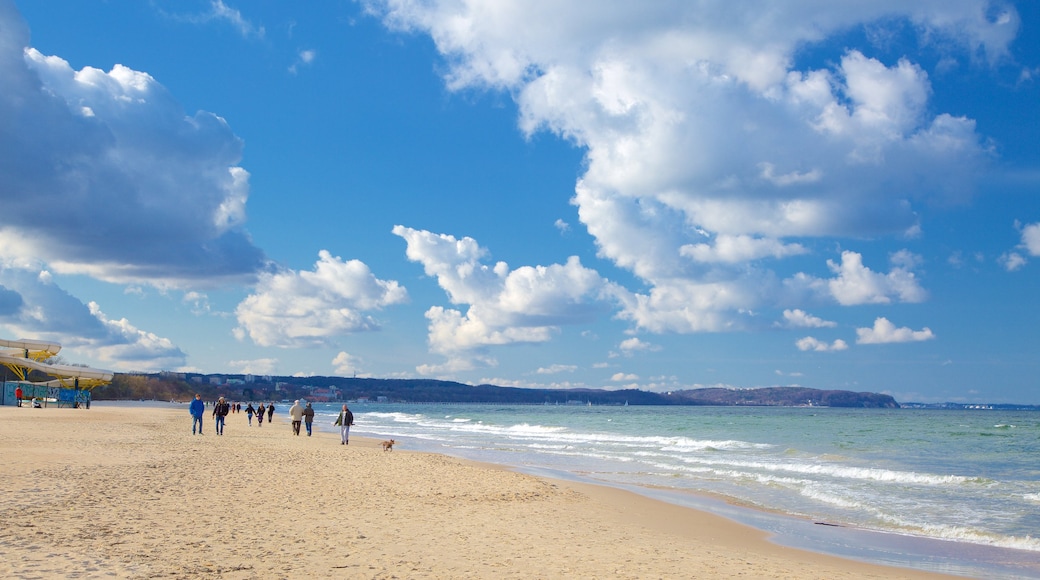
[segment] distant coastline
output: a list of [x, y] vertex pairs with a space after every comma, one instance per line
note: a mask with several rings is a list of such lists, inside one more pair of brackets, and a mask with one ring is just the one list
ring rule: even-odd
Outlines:
[[241, 401], [306, 399], [310, 401], [357, 401], [415, 403], [479, 403], [569, 405], [635, 405], [750, 406], [899, 408], [900, 404], [891, 396], [877, 393], [781, 386], [744, 389], [709, 388], [681, 390], [660, 393], [633, 389], [614, 390], [598, 389], [536, 389], [498, 386], [488, 384], [474, 385], [430, 379], [387, 379], [323, 376], [304, 377], [167, 373], [152, 374], [116, 374], [111, 384], [93, 389], [94, 400], [140, 400], [187, 401], [198, 392], [208, 399], [224, 396]]
[[865, 408], [959, 409], [968, 410], [1040, 410], [1040, 405], [969, 403], [900, 403], [889, 395], [879, 393], [783, 386], [752, 388], [706, 388], [658, 392], [630, 389], [617, 390], [597, 389], [540, 389], [508, 387], [487, 384], [475, 385], [431, 379], [390, 379], [324, 376], [296, 377], [161, 372], [152, 374], [116, 373], [111, 384], [93, 389], [92, 396], [94, 400], [128, 400], [189, 401], [198, 392], [208, 401], [224, 396], [241, 401], [276, 401], [302, 399], [314, 402], [357, 401], [368, 402], [427, 403], [464, 403], [558, 405], [755, 406]]

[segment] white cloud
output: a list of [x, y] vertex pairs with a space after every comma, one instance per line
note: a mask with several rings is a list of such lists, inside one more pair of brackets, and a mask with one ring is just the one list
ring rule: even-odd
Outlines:
[[300, 50], [298, 53], [297, 60], [288, 69], [291, 74], [296, 74], [300, 66], [308, 66], [313, 63], [317, 56], [317, 51], [310, 49], [305, 50]]
[[449, 357], [449, 366], [437, 365], [423, 367], [425, 372], [447, 372], [451, 370], [467, 370], [476, 365], [493, 364], [494, 359], [485, 353], [488, 346], [549, 341], [562, 325], [588, 321], [605, 309], [602, 301], [610, 297], [610, 285], [594, 271], [583, 267], [577, 257], [570, 258], [566, 263], [532, 267], [526, 266], [511, 270], [504, 261], [490, 266], [481, 262], [488, 253], [471, 238], [456, 239], [452, 236], [396, 226], [392, 232], [406, 240], [408, 259], [422, 264], [427, 275], [435, 277], [451, 303], [469, 305], [466, 312], [434, 305], [425, 313], [429, 323], [430, 351]]
[[927, 297], [927, 293], [919, 284], [913, 271], [905, 265], [914, 265], [917, 261], [909, 258], [907, 253], [900, 252], [893, 255], [893, 267], [887, 274], [875, 272], [864, 266], [861, 254], [850, 251], [843, 251], [840, 264], [828, 260], [828, 267], [838, 276], [827, 281], [826, 286], [830, 295], [841, 305], [886, 304], [896, 299], [902, 302], [923, 302]]
[[0, 52], [0, 116], [6, 129], [0, 133], [0, 176], [0, 254], [41, 259], [56, 273], [83, 273], [107, 281], [186, 287], [214, 285], [230, 281], [250, 281], [266, 260], [243, 230], [250, 175], [237, 165], [242, 155], [242, 143], [221, 117], [202, 111], [189, 115], [163, 85], [149, 75], [118, 64], [107, 72], [89, 66], [74, 71], [65, 60], [29, 48], [29, 30], [9, 2], [0, 7], [0, 29], [5, 30]]
[[880, 344], [914, 342], [930, 340], [936, 338], [928, 326], [917, 332], [907, 327], [896, 328], [890, 321], [883, 317], [877, 317], [872, 328], [857, 328], [857, 344]]
[[1010, 252], [1002, 255], [998, 258], [998, 262], [1002, 264], [1008, 272], [1013, 272], [1018, 270], [1025, 266], [1028, 262], [1026, 258], [1017, 252]]
[[[992, 156], [973, 120], [937, 111], [928, 74], [910, 55], [892, 64], [880, 61], [859, 48], [827, 41], [863, 26], [915, 31], [953, 60], [985, 54], [992, 63], [1006, 56], [1020, 20], [1011, 6], [994, 13], [987, 0], [909, 4], [888, 0], [850, 5], [776, 0], [751, 9], [740, 3], [599, 2], [593, 12], [580, 2], [370, 0], [366, 5], [391, 28], [429, 34], [447, 62], [445, 81], [451, 89], [498, 89], [516, 98], [523, 132], [549, 131], [586, 148], [586, 171], [574, 187], [579, 219], [596, 241], [600, 255], [641, 278], [650, 290], [625, 296], [622, 318], [649, 332], [698, 332], [742, 328], [744, 313], [770, 301], [775, 276], [761, 258], [783, 259], [806, 253], [804, 246], [789, 239], [831, 236], [870, 237], [919, 234], [916, 206], [926, 200], [959, 201], [970, 195]], [[908, 267], [896, 267], [891, 274], [849, 278], [857, 272], [844, 271], [832, 290], [842, 305], [925, 298]], [[808, 45], [821, 52], [824, 68], [795, 68], [797, 53]]]
[[619, 372], [611, 376], [610, 380], [613, 382], [631, 381], [635, 381], [639, 379], [639, 375], [628, 373], [623, 373]]
[[783, 311], [784, 325], [790, 328], [832, 328], [838, 325], [832, 321], [827, 321], [809, 314], [799, 309], [787, 309]]
[[688, 257], [698, 262], [714, 263], [712, 262], [742, 263], [769, 257], [778, 258], [803, 254], [808, 251], [800, 244], [785, 244], [775, 239], [757, 238], [746, 235], [727, 235], [721, 234], [716, 237], [714, 245], [703, 243], [682, 245], [679, 250], [680, 255]]
[[357, 260], [344, 261], [322, 249], [313, 271], [300, 271], [286, 270], [261, 275], [254, 293], [243, 300], [235, 310], [239, 325], [235, 334], [241, 339], [248, 335], [253, 342], [262, 346], [297, 347], [335, 344], [337, 338], [346, 334], [378, 329], [378, 322], [365, 313], [408, 300], [407, 291], [395, 281], [386, 281], [376, 278], [365, 264]]
[[570, 373], [576, 371], [578, 367], [574, 365], [553, 364], [548, 367], [542, 367], [537, 369], [536, 374], [556, 374], [566, 372]]
[[190, 306], [193, 314], [200, 315], [208, 313], [212, 310], [207, 295], [203, 293], [193, 291], [189, 291], [183, 296], [182, 301]]
[[235, 372], [243, 374], [264, 375], [268, 375], [275, 374], [279, 366], [279, 359], [275, 358], [261, 358], [250, 360], [234, 360], [228, 361], [228, 366]]
[[85, 304], [55, 284], [48, 272], [29, 265], [17, 265], [0, 262], [0, 328], [6, 329], [1, 335], [24, 337], [57, 342], [65, 347], [62, 353], [73, 363], [78, 352], [82, 352], [106, 368], [119, 371], [152, 371], [178, 369], [185, 364], [186, 354], [168, 339], [138, 328], [125, 318], [110, 320], [95, 301]]
[[333, 368], [336, 375], [343, 376], [349, 376], [356, 375], [360, 370], [361, 359], [344, 351], [340, 351], [332, 361]]
[[844, 340], [838, 339], [829, 344], [810, 336], [807, 336], [796, 341], [797, 348], [802, 351], [829, 352], [835, 352], [847, 350], [848, 346]]
[[90, 302], [88, 306], [90, 312], [103, 326], [107, 332], [107, 336], [100, 340], [69, 340], [69, 345], [83, 349], [89, 349], [98, 360], [112, 365], [115, 370], [140, 371], [153, 371], [175, 369], [185, 364], [186, 355], [168, 339], [149, 332], [138, 329], [125, 318], [109, 320], [96, 303]]
[[[1029, 224], [1022, 226], [1016, 221], [1016, 228], [1020, 229], [1021, 240], [1017, 248], [1029, 256], [1033, 257], [1040, 256], [1040, 222]], [[1008, 272], [1019, 270], [1028, 263], [1028, 259], [1019, 252], [1014, 251], [1003, 254], [998, 261], [1003, 265]]]
[[657, 351], [661, 350], [660, 345], [653, 344], [642, 340], [637, 337], [632, 337], [621, 342], [618, 347], [621, 352], [627, 356], [631, 356], [634, 352], [640, 352]]
[[174, 20], [195, 24], [206, 24], [210, 22], [223, 22], [229, 24], [244, 38], [264, 38], [266, 32], [264, 26], [254, 24], [244, 17], [240, 11], [227, 5], [221, 0], [211, 0], [208, 11], [196, 14], [173, 14], [159, 10], [163, 15]]
[[570, 224], [562, 219], [558, 219], [554, 222], [554, 226], [562, 233], [567, 233], [570, 229]]
[[1026, 249], [1031, 256], [1040, 256], [1040, 222], [1026, 225], [1022, 229], [1022, 247]]
[[794, 371], [796, 372], [785, 372], [778, 369], [773, 372], [779, 376], [801, 377], [805, 375], [800, 372]]

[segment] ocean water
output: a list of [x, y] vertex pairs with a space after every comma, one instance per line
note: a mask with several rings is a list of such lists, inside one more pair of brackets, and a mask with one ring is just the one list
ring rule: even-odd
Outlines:
[[[978, 577], [1040, 578], [1040, 413], [1027, 411], [717, 407], [434, 405], [364, 403], [350, 405], [356, 417], [353, 433], [383, 439], [393, 437], [403, 448], [434, 452], [511, 466], [527, 472], [617, 486], [677, 503], [710, 510], [775, 533], [777, 542], [864, 560]], [[317, 405], [317, 424], [327, 430], [340, 405]]]

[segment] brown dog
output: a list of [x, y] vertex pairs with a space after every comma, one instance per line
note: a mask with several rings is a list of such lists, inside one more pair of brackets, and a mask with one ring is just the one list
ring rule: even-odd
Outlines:
[[383, 441], [381, 444], [384, 451], [392, 451], [393, 445], [395, 444], [395, 440], [391, 439], [387, 441]]

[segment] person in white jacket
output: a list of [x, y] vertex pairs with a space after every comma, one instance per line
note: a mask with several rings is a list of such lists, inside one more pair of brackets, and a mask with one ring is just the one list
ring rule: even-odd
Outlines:
[[300, 401], [296, 400], [293, 405], [289, 410], [289, 416], [290, 414], [292, 428], [294, 435], [299, 436], [302, 420], [304, 413], [304, 408], [300, 405]]

